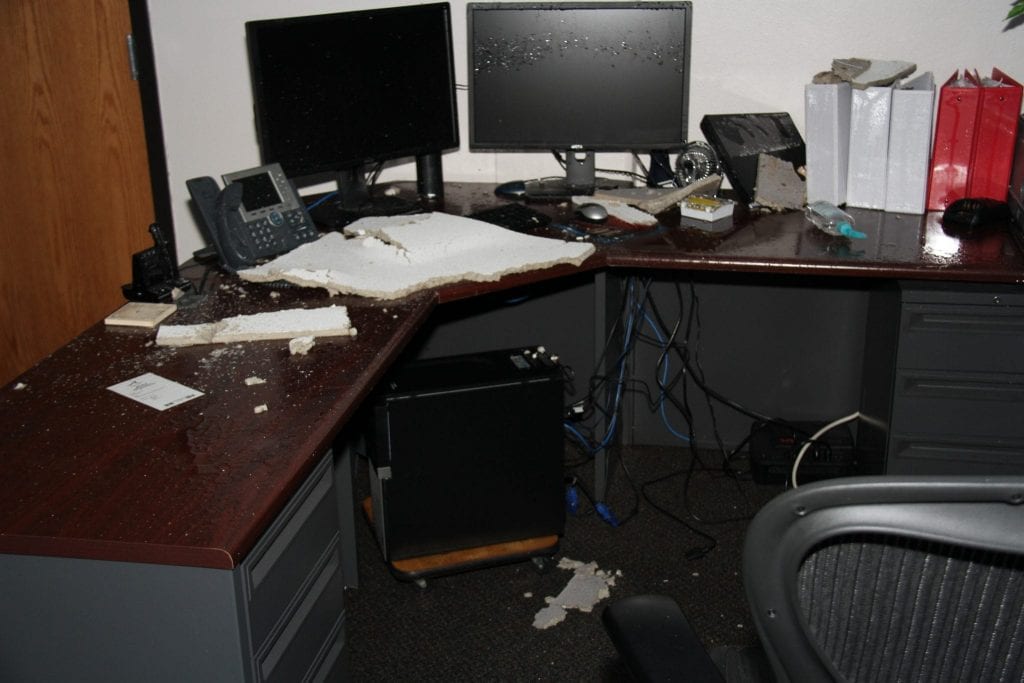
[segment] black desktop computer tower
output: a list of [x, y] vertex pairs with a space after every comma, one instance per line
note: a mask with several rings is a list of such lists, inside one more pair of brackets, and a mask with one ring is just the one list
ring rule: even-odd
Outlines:
[[381, 384], [372, 401], [372, 425], [368, 442], [373, 527], [386, 560], [393, 561], [563, 533], [565, 518], [563, 471], [563, 373], [558, 361], [540, 348], [518, 348], [408, 362], [396, 368]]

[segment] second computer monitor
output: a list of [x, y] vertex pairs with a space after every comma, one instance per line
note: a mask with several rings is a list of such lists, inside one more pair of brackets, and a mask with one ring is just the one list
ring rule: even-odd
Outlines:
[[477, 150], [554, 150], [567, 155], [566, 194], [586, 194], [595, 188], [593, 151], [670, 151], [679, 149], [687, 138], [691, 8], [690, 2], [529, 2], [525, 3], [469, 3], [467, 13], [469, 41], [470, 148]]
[[[364, 164], [416, 157], [420, 185], [440, 185], [440, 153], [459, 147], [449, 3], [445, 2], [253, 21], [246, 24], [257, 134], [264, 163], [279, 162], [290, 179], [302, 179], [335, 173], [339, 184], [339, 210], [353, 213], [387, 211], [378, 204], [379, 197], [371, 197], [364, 182]], [[426, 196], [440, 190], [437, 186], [420, 192]]]

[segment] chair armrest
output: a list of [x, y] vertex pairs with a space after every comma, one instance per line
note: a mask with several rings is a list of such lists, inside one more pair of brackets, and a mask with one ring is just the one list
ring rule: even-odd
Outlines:
[[651, 595], [636, 595], [619, 600], [605, 608], [602, 617], [605, 629], [629, 672], [639, 681], [662, 681], [723, 682], [723, 677], [703, 646], [677, 603], [667, 596]]

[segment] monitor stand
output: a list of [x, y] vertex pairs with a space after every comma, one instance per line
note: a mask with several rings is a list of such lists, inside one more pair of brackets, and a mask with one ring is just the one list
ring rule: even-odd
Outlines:
[[530, 199], [546, 199], [565, 198], [577, 195], [590, 195], [594, 193], [596, 185], [596, 169], [594, 152], [570, 149], [565, 153], [566, 165], [566, 174], [564, 178], [552, 178], [529, 180], [525, 182], [525, 196]]
[[593, 195], [597, 189], [609, 189], [628, 186], [628, 183], [596, 177], [596, 168], [594, 151], [569, 150], [566, 154], [566, 174], [564, 178], [551, 178], [528, 180], [524, 182], [525, 198], [536, 200], [566, 199], [575, 196], [586, 196]]
[[538, 200], [547, 199], [563, 199], [576, 195], [589, 194], [593, 194], [593, 187], [589, 188], [589, 192], [584, 189], [583, 191], [573, 191], [564, 178], [551, 178], [547, 179], [537, 179], [524, 181], [525, 198]]
[[366, 184], [363, 167], [340, 170], [336, 176], [337, 190], [334, 194], [311, 205], [309, 212], [312, 219], [321, 229], [331, 231], [340, 230], [350, 223], [367, 216], [376, 216], [397, 215], [416, 212], [417, 206], [416, 202], [407, 198], [372, 192], [370, 187]]

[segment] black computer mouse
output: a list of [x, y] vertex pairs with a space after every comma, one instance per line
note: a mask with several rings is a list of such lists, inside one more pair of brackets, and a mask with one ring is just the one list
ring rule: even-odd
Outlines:
[[943, 213], [941, 220], [944, 232], [954, 237], [972, 237], [980, 235], [1008, 220], [1009, 216], [1009, 210], [1006, 202], [988, 198], [961, 198], [950, 203]]
[[516, 181], [510, 181], [499, 184], [494, 191], [496, 196], [507, 198], [522, 198], [526, 193], [525, 181], [518, 180]]
[[576, 207], [576, 212], [584, 219], [593, 223], [601, 223], [607, 220], [608, 216], [608, 210], [602, 205], [595, 202], [587, 202]]

